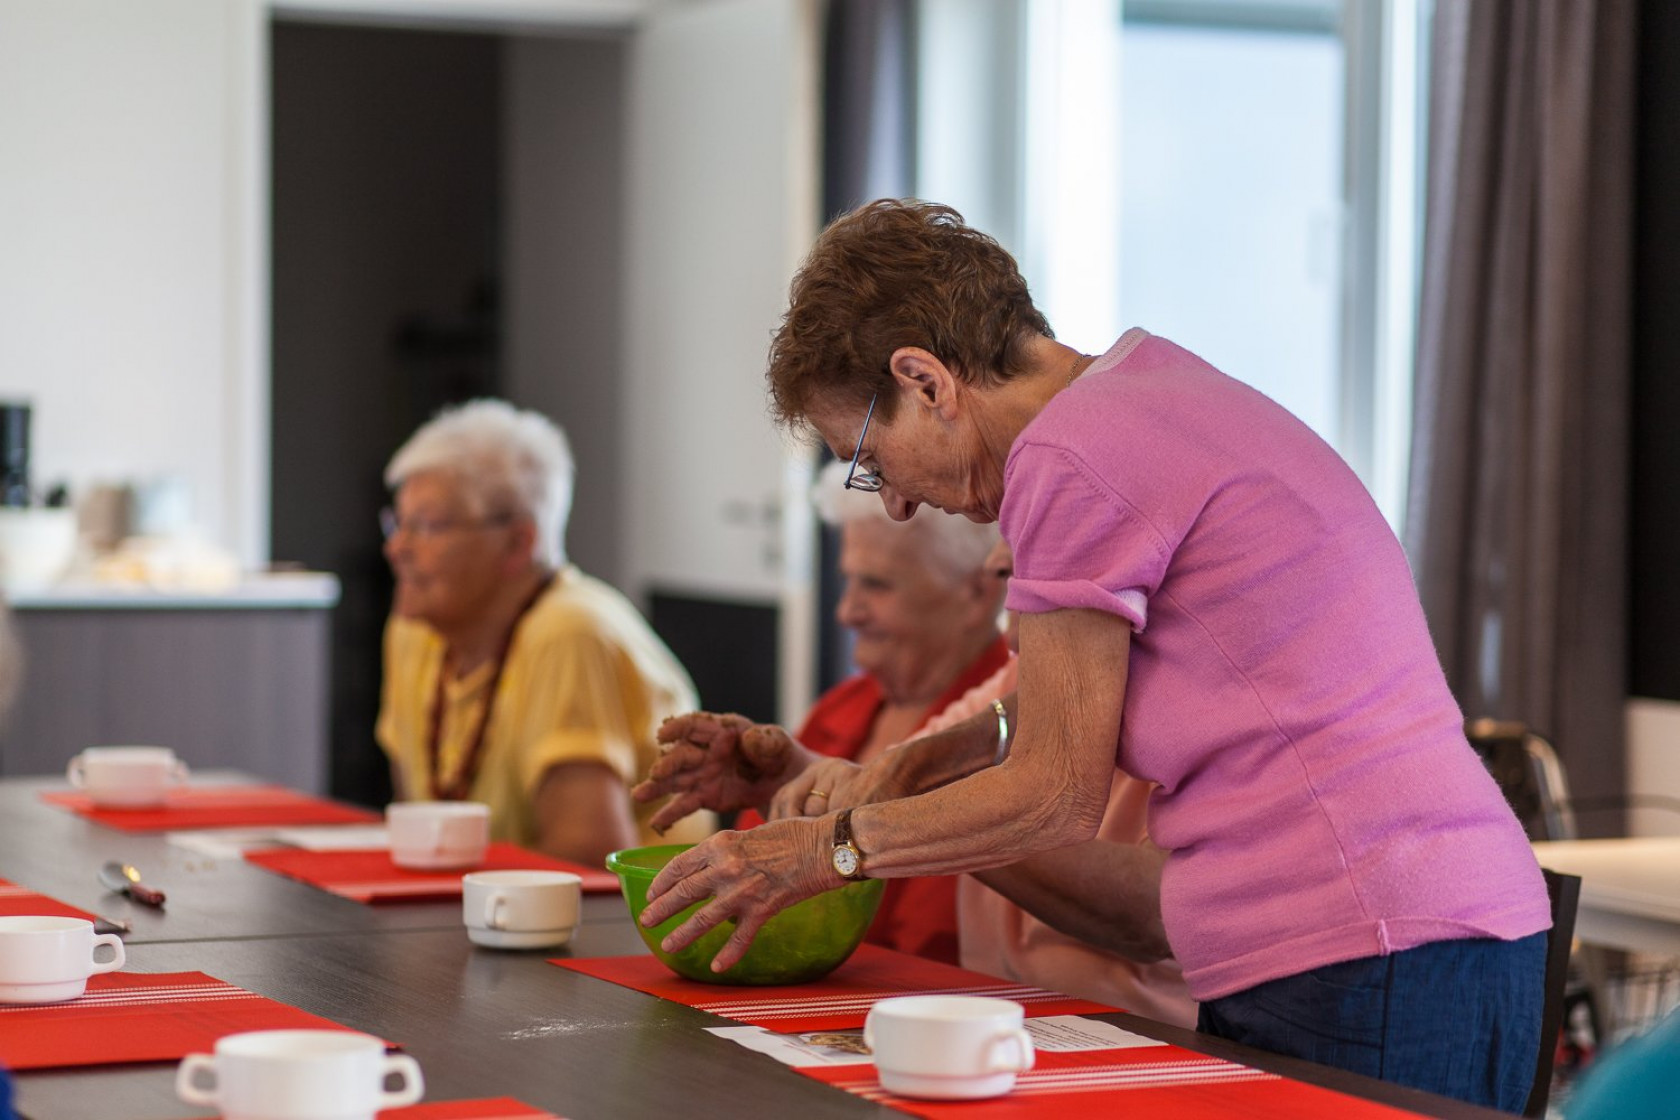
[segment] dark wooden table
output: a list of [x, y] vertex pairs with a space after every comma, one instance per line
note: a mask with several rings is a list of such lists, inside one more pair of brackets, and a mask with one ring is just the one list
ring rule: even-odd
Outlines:
[[[94, 882], [93, 870], [103, 858], [129, 858], [171, 894], [162, 915], [135, 906], [127, 969], [138, 972], [199, 971], [399, 1044], [422, 1065], [429, 1101], [508, 1095], [572, 1118], [855, 1118], [903, 1115], [834, 1089], [704, 1031], [725, 1022], [712, 1015], [552, 966], [549, 957], [617, 955], [644, 951], [620, 899], [587, 898], [583, 925], [570, 946], [556, 951], [502, 952], [475, 947], [465, 937], [456, 903], [370, 907], [342, 900], [234, 860], [213, 860], [172, 848], [161, 838], [113, 833], [38, 801], [39, 791], [56, 783], [0, 779], [0, 876], [113, 917], [131, 912]], [[15, 1074], [18, 1112], [27, 1120], [151, 1120], [208, 1115], [175, 1098], [173, 1062]], [[1145, 1035], [1426, 1115], [1469, 1120], [1503, 1115], [1304, 1062], [1277, 1057], [1125, 1014], [1102, 1017]]]
[[[506, 953], [474, 948], [461, 930], [137, 945], [128, 964], [135, 971], [199, 970], [399, 1044], [422, 1066], [428, 1101], [508, 1095], [579, 1120], [596, 1117], [844, 1117], [900, 1115], [825, 1086], [703, 1030], [722, 1023], [712, 1015], [555, 967], [546, 960], [560, 952]], [[19, 1107], [30, 1120], [136, 1120], [209, 1115], [179, 1102], [174, 1093], [171, 1064], [20, 1075]], [[570, 950], [583, 956], [636, 952], [641, 946], [628, 922], [584, 926]]]
[[[163, 834], [131, 834], [104, 827], [39, 799], [42, 792], [69, 789], [61, 778], [0, 779], [0, 876], [103, 917], [130, 921], [126, 943], [372, 932], [380, 930], [453, 929], [461, 925], [460, 902], [408, 902], [374, 907], [341, 898], [235, 858], [214, 858], [170, 842]], [[118, 860], [139, 867], [146, 882], [166, 892], [167, 904], [161, 909], [140, 905], [103, 888], [95, 874], [107, 860]], [[629, 920], [621, 900], [615, 896], [588, 895], [583, 902], [584, 920]], [[194, 782], [239, 780], [239, 776], [226, 773], [194, 776]]]

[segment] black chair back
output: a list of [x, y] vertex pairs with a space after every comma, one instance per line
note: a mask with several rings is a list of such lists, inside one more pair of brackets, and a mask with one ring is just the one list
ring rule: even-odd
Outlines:
[[1576, 826], [1562, 767], [1550, 741], [1520, 722], [1483, 718], [1466, 721], [1466, 737], [1498, 785], [1530, 840], [1560, 840], [1576, 838]]
[[1543, 869], [1550, 902], [1553, 925], [1548, 936], [1546, 960], [1545, 989], [1539, 1053], [1531, 1092], [1523, 1112], [1524, 1117], [1538, 1118], [1545, 1116], [1559, 1034], [1562, 1026], [1569, 961], [1577, 911], [1581, 880], [1578, 876]]

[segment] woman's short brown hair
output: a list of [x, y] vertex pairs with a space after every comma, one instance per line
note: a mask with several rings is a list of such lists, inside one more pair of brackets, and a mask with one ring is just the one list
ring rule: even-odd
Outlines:
[[967, 383], [988, 384], [1008, 379], [1024, 367], [1026, 343], [1035, 335], [1053, 337], [1047, 321], [1034, 305], [1015, 260], [995, 239], [968, 226], [951, 207], [912, 200], [882, 199], [838, 217], [822, 232], [791, 284], [789, 307], [771, 344], [768, 377], [774, 416], [782, 425], [804, 426], [814, 403], [863, 406], [878, 392], [877, 414], [890, 421], [896, 400], [888, 360], [898, 348], [910, 346], [928, 349]]

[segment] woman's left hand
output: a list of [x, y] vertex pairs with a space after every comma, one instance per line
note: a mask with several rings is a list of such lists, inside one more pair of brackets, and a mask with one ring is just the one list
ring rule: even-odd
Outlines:
[[661, 941], [666, 952], [679, 951], [722, 922], [733, 919], [737, 928], [712, 960], [712, 971], [723, 972], [739, 961], [766, 920], [790, 905], [844, 883], [830, 863], [830, 828], [824, 819], [801, 818], [770, 822], [749, 831], [722, 831], [672, 859], [648, 888], [648, 903], [639, 920], [644, 927], [654, 927], [702, 898], [711, 900]]
[[863, 784], [857, 780], [864, 768], [849, 760], [828, 757], [820, 759], [781, 786], [771, 800], [766, 815], [767, 819], [774, 820], [790, 817], [812, 817], [864, 803], [859, 797], [867, 799]]

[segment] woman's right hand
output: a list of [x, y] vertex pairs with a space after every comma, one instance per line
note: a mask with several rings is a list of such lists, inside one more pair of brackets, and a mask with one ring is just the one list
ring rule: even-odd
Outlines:
[[666, 746], [664, 754], [652, 766], [648, 778], [632, 790], [634, 800], [645, 803], [670, 795], [670, 801], [659, 809], [649, 823], [660, 832], [690, 813], [704, 808], [724, 813], [767, 804], [784, 784], [800, 774], [820, 757], [799, 744], [780, 726], [755, 723], [740, 715], [697, 712], [666, 720], [656, 735]]

